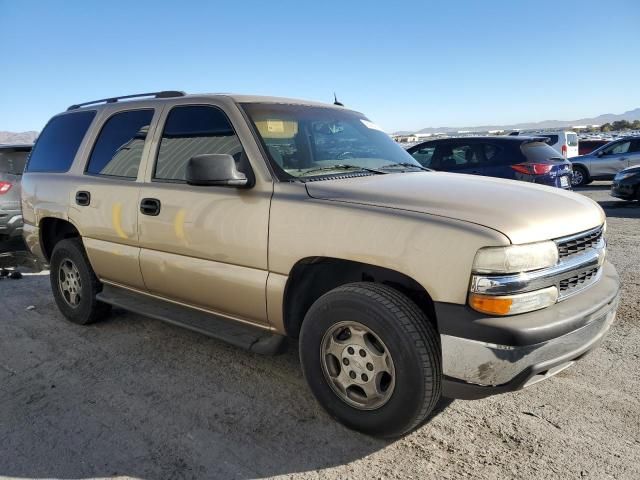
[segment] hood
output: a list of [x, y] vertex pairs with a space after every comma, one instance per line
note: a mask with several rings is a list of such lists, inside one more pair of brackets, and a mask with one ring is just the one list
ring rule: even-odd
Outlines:
[[640, 166], [632, 166], [624, 169], [619, 172], [618, 173], [618, 174], [629, 173], [640, 173]]
[[598, 204], [584, 196], [557, 188], [537, 185], [519, 181], [469, 175], [437, 172], [391, 174], [318, 181], [306, 183], [308, 193], [312, 198], [406, 210], [456, 219], [482, 225], [501, 232], [514, 243], [526, 243], [557, 238], [573, 234], [599, 226], [605, 221], [605, 214]]

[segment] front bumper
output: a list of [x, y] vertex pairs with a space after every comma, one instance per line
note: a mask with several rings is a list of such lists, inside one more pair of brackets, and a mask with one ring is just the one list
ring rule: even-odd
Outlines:
[[444, 374], [443, 395], [451, 398], [474, 399], [523, 388], [556, 374], [599, 345], [615, 318], [619, 293], [619, 278], [611, 263], [605, 263], [601, 279], [578, 294], [544, 310], [508, 317], [486, 317], [463, 305], [439, 304], [436, 308], [441, 336]]
[[620, 198], [626, 200], [636, 200], [636, 189], [639, 188], [638, 185], [630, 182], [620, 181], [622, 182], [616, 182], [614, 179], [611, 190], [610, 194], [614, 197]]

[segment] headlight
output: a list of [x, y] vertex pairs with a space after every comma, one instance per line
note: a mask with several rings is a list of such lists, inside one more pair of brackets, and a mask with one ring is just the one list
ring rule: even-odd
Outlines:
[[469, 303], [472, 308], [482, 313], [493, 315], [511, 315], [533, 311], [545, 308], [556, 303], [558, 296], [558, 289], [555, 287], [548, 287], [548, 288], [520, 294], [501, 296], [484, 295], [472, 293], [469, 296]]
[[551, 241], [542, 242], [522, 245], [514, 245], [503, 247], [488, 247], [480, 249], [476, 254], [473, 266], [474, 273], [489, 274], [518, 273], [550, 267], [555, 265], [558, 261], [558, 249], [555, 243]]
[[635, 175], [639, 173], [640, 172], [634, 171], [632, 172], [621, 172], [617, 174], [616, 175], [614, 178], [615, 181], [620, 181]]

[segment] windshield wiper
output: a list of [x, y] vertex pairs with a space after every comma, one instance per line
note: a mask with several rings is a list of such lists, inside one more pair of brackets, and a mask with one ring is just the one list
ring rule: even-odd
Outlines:
[[410, 168], [416, 168], [425, 171], [432, 171], [432, 170], [422, 166], [408, 162], [399, 162], [397, 163], [393, 163], [384, 165], [380, 168], [386, 169], [387, 168], [401, 167]]
[[301, 176], [305, 176], [310, 173], [314, 172], [318, 172], [336, 170], [351, 170], [353, 169], [361, 171], [365, 171], [370, 173], [379, 174], [386, 174], [387, 172], [360, 166], [347, 164], [339, 164], [335, 165], [316, 168], [307, 171]]

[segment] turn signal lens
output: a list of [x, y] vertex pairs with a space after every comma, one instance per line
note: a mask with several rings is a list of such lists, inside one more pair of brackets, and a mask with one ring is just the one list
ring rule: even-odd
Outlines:
[[514, 295], [504, 296], [498, 296], [484, 295], [472, 293], [469, 296], [469, 305], [475, 310], [486, 314], [502, 316], [507, 315], [511, 315], [533, 311], [548, 307], [556, 302], [558, 297], [558, 291], [556, 287], [549, 287], [544, 289]]

